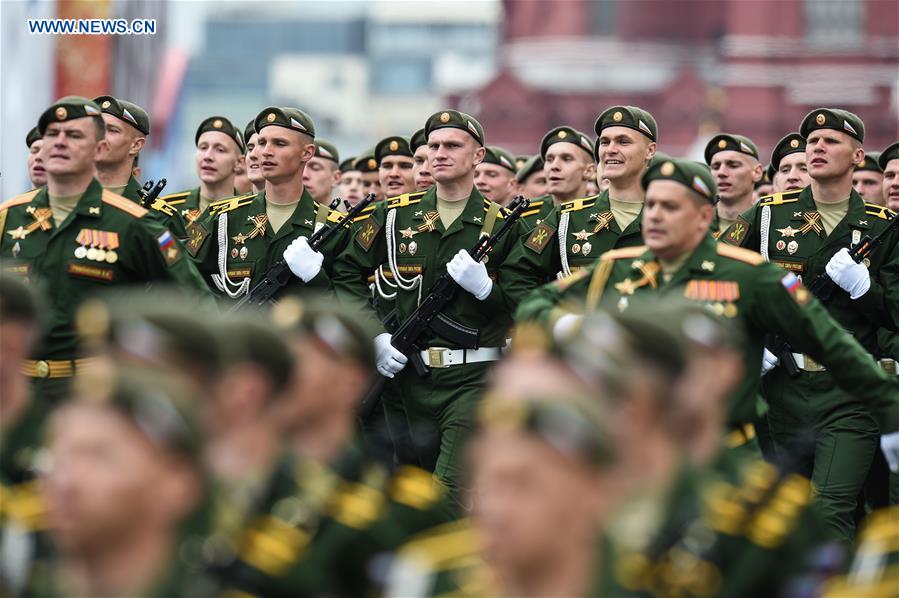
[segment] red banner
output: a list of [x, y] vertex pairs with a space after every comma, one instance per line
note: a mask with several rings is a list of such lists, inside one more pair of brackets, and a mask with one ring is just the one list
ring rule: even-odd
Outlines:
[[[91, 98], [109, 93], [111, 80], [111, 35], [57, 35], [56, 39], [55, 58], [56, 98], [75, 94]], [[57, 19], [104, 19], [110, 17], [112, 0], [57, 0], [56, 5]]]

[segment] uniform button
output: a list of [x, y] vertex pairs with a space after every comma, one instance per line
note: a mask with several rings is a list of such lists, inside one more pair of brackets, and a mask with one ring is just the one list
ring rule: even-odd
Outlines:
[[36, 376], [40, 378], [47, 378], [50, 373], [50, 367], [47, 361], [42, 360], [38, 361], [35, 367]]

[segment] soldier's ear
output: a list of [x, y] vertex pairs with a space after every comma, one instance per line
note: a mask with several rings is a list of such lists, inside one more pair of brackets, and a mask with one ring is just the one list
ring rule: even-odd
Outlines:
[[763, 175], [763, 168], [760, 162], [756, 162], [752, 170], [752, 179], [754, 183], [760, 181]]
[[95, 148], [95, 161], [97, 158], [102, 153], [108, 150], [108, 142], [105, 138], [97, 141]]
[[655, 154], [656, 154], [657, 146], [656, 142], [651, 142], [647, 145], [647, 149], [645, 159], [648, 166], [648, 163]]
[[583, 171], [582, 180], [585, 181], [589, 181], [595, 179], [596, 173], [596, 164], [592, 162], [588, 163]]
[[474, 165], [476, 166], [482, 162], [486, 154], [486, 149], [482, 146], [477, 148], [475, 154]]
[[239, 169], [245, 167], [246, 159], [246, 157], [242, 154], [240, 154], [236, 162], [235, 163], [233, 170], [236, 175]]
[[133, 156], [138, 154], [142, 150], [145, 145], [146, 141], [145, 137], [141, 136], [134, 139], [130, 148], [129, 155]]

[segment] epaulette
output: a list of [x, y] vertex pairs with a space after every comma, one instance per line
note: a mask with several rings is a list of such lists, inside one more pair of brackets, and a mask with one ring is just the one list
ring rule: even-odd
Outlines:
[[185, 191], [172, 194], [165, 195], [158, 198], [158, 199], [166, 202], [170, 205], [178, 205], [185, 202], [192, 191]]
[[[497, 212], [497, 219], [505, 219], [509, 212], [507, 208], [501, 206]], [[494, 202], [485, 198], [484, 203], [484, 207], [485, 213], [489, 212]]]
[[717, 254], [722, 256], [753, 265], [759, 264], [765, 261], [761, 254], [751, 250], [739, 247], [718, 243], [716, 247]]
[[404, 207], [416, 204], [420, 202], [422, 197], [428, 191], [421, 191], [419, 192], [409, 193], [387, 199], [387, 207], [388, 209]]
[[561, 204], [560, 209], [561, 213], [576, 211], [593, 207], [597, 198], [600, 196], [595, 195], [589, 197], [577, 199], [572, 201]]
[[152, 210], [160, 212], [168, 216], [174, 216], [176, 213], [176, 209], [173, 204], [160, 197], [156, 198], [150, 208]]
[[116, 208], [136, 218], [140, 218], [147, 214], [147, 210], [134, 202], [122, 196], [108, 190], [104, 189], [101, 196], [101, 201], [106, 204]]
[[874, 203], [864, 202], [866, 213], [867, 215], [876, 217], [880, 219], [889, 221], [895, 216], [896, 212], [885, 207]]
[[427, 566], [433, 570], [442, 570], [459, 559], [476, 554], [479, 548], [479, 543], [468, 519], [462, 519], [433, 528], [413, 538], [401, 548], [400, 555], [407, 554], [412, 554], [425, 560]]
[[544, 200], [534, 200], [531, 201], [527, 210], [521, 214], [521, 217], [525, 217], [533, 215], [538, 214], [544, 203]]
[[373, 202], [363, 209], [359, 215], [353, 219], [353, 223], [362, 221], [370, 217], [376, 208], [377, 208], [378, 204]]
[[632, 259], [640, 256], [647, 251], [648, 247], [644, 246], [637, 246], [614, 249], [607, 251], [600, 256], [600, 260], [610, 261], [620, 259]]
[[757, 205], [764, 206], [771, 206], [797, 202], [802, 190], [791, 190], [793, 191], [787, 191], [761, 197]]
[[425, 510], [434, 505], [443, 493], [443, 487], [430, 473], [414, 466], [403, 466], [397, 470], [390, 482], [389, 496], [395, 501], [418, 510]]
[[327, 218], [327, 222], [337, 223], [341, 220], [344, 215], [345, 214], [341, 212], [336, 210], [329, 210]]
[[15, 196], [0, 204], [0, 210], [5, 210], [12, 207], [28, 203], [35, 197], [40, 190], [40, 188]]
[[230, 211], [249, 204], [255, 198], [256, 194], [252, 192], [244, 195], [233, 197], [211, 203], [208, 209], [211, 215], [216, 216], [222, 213]]
[[30, 532], [47, 528], [47, 510], [39, 492], [36, 482], [28, 482], [13, 486], [0, 486], [0, 495], [3, 505], [3, 514], [14, 520]]
[[335, 520], [348, 527], [355, 529], [365, 529], [377, 520], [381, 516], [385, 501], [384, 495], [376, 489], [360, 483], [344, 482], [340, 490], [333, 499], [329, 509], [330, 514]]

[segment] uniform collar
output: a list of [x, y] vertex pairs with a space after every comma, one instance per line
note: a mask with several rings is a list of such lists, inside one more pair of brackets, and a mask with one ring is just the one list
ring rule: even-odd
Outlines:
[[93, 178], [90, 184], [87, 188], [76, 206], [74, 212], [81, 216], [85, 216], [89, 218], [98, 218], [102, 217], [103, 205], [101, 200], [104, 189], [96, 178]]

